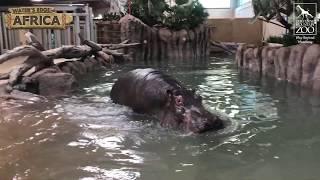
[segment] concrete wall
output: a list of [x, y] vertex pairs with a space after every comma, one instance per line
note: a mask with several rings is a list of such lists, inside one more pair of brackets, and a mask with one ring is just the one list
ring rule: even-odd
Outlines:
[[230, 8], [226, 8], [224, 9], [207, 9], [207, 11], [209, 14], [208, 20], [209, 19], [224, 18], [233, 18], [234, 16], [234, 10]]
[[253, 24], [249, 24], [250, 18], [238, 18], [236, 19], [224, 18], [222, 19], [209, 19], [208, 22], [209, 25], [214, 28], [214, 29], [211, 35], [212, 40], [224, 42], [228, 42], [247, 43], [257, 44], [261, 43], [262, 39], [262, 30], [263, 26], [261, 21], [258, 21]]
[[231, 0], [231, 8], [221, 9], [207, 9], [209, 16], [208, 24], [215, 28], [211, 36], [213, 40], [225, 42], [229, 42], [248, 43], [258, 44], [267, 39], [271, 36], [280, 36], [286, 33], [285, 29], [273, 24], [260, 21], [258, 21], [252, 24], [248, 22], [254, 17], [254, 12], [252, 4], [252, 1], [245, 2], [245, 3], [237, 7], [236, 8], [237, 0]]
[[[267, 40], [270, 36], [280, 36], [286, 33], [286, 29], [276, 25], [270, 23], [264, 22], [263, 23], [263, 40]], [[277, 23], [279, 22], [274, 21], [273, 22]]]

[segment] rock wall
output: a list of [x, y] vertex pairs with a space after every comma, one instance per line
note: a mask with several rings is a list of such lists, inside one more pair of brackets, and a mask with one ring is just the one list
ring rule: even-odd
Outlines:
[[236, 64], [240, 67], [257, 73], [260, 75], [271, 76], [276, 78], [279, 80], [287, 81], [293, 84], [309, 88], [318, 91], [320, 90], [320, 45], [314, 44], [301, 44], [293, 46], [287, 47], [272, 47], [266, 46], [262, 47], [258, 47], [251, 45], [245, 44], [240, 46], [237, 50], [236, 57]]
[[210, 49], [210, 28], [204, 25], [200, 25], [200, 26], [194, 29], [190, 30], [186, 30], [174, 31], [167, 28], [150, 27], [145, 24], [140, 20], [130, 15], [127, 15], [119, 21], [121, 25], [121, 37], [122, 41], [127, 39], [133, 42], [139, 42], [143, 44], [138, 48], [132, 49], [128, 51], [132, 55], [133, 59], [147, 61], [152, 60], [156, 60], [160, 61], [165, 60], [200, 60], [205, 59], [209, 57]]
[[[113, 56], [109, 56], [110, 60], [106, 61], [101, 59], [92, 57], [88, 57], [81, 59], [70, 61], [66, 61], [59, 63], [57, 63], [55, 67], [46, 68], [34, 74], [28, 78], [23, 80], [31, 82], [29, 87], [35, 87], [35, 92], [32, 93], [38, 94], [44, 96], [58, 96], [65, 95], [73, 91], [83, 76], [89, 73], [102, 68], [111, 66], [110, 62], [112, 62]], [[31, 90], [27, 88], [26, 91]]]

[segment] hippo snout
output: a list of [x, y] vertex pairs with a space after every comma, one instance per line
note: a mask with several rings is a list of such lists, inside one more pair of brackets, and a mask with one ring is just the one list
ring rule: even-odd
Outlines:
[[204, 114], [197, 117], [194, 116], [194, 115], [189, 118], [186, 119], [186, 123], [187, 122], [185, 126], [188, 126], [184, 129], [186, 129], [195, 133], [203, 133], [207, 131], [213, 131], [217, 130], [222, 129], [225, 127], [224, 122], [222, 119], [217, 116], [210, 113], [210, 112], [207, 111], [203, 113]]
[[223, 120], [219, 119], [221, 118], [215, 117], [213, 118], [208, 119], [208, 121], [206, 121], [205, 125], [205, 129], [210, 130], [219, 130], [224, 128], [224, 124]]

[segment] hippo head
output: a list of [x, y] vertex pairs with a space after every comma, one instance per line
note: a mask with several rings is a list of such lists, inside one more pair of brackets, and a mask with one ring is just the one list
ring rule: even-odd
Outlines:
[[168, 105], [171, 111], [175, 118], [171, 118], [171, 122], [180, 128], [187, 132], [201, 133], [212, 130], [218, 130], [224, 128], [224, 123], [218, 116], [213, 114], [204, 108], [202, 101], [202, 97], [196, 94], [194, 90], [167, 90], [169, 101]]

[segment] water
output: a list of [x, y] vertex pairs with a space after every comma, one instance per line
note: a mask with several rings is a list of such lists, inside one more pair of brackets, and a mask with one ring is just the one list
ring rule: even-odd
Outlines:
[[2, 103], [0, 111], [0, 179], [64, 180], [75, 179], [87, 180], [100, 179], [119, 179], [128, 180], [139, 179], [148, 180], [155, 179], [172, 180], [212, 180], [271, 180], [308, 180], [319, 179], [320, 153], [320, 99], [312, 96], [307, 91], [268, 79], [259, 80], [255, 75], [249, 76], [238, 71], [234, 66], [231, 60], [212, 59], [206, 66], [195, 68], [187, 64], [175, 66], [171, 65], [162, 69], [182, 81], [186, 86], [196, 89], [203, 97], [205, 106], [212, 110], [218, 110], [227, 114], [233, 119], [231, 125], [218, 133], [209, 133], [198, 135], [191, 135], [176, 131], [162, 128], [153, 120], [149, 117], [133, 113], [129, 108], [111, 103], [109, 95], [112, 85], [119, 75], [128, 70], [143, 66], [137, 65], [127, 65], [109, 70], [98, 72], [90, 77], [84, 78], [79, 91], [72, 96], [50, 101], [40, 104], [30, 104], [21, 106], [13, 102]]

